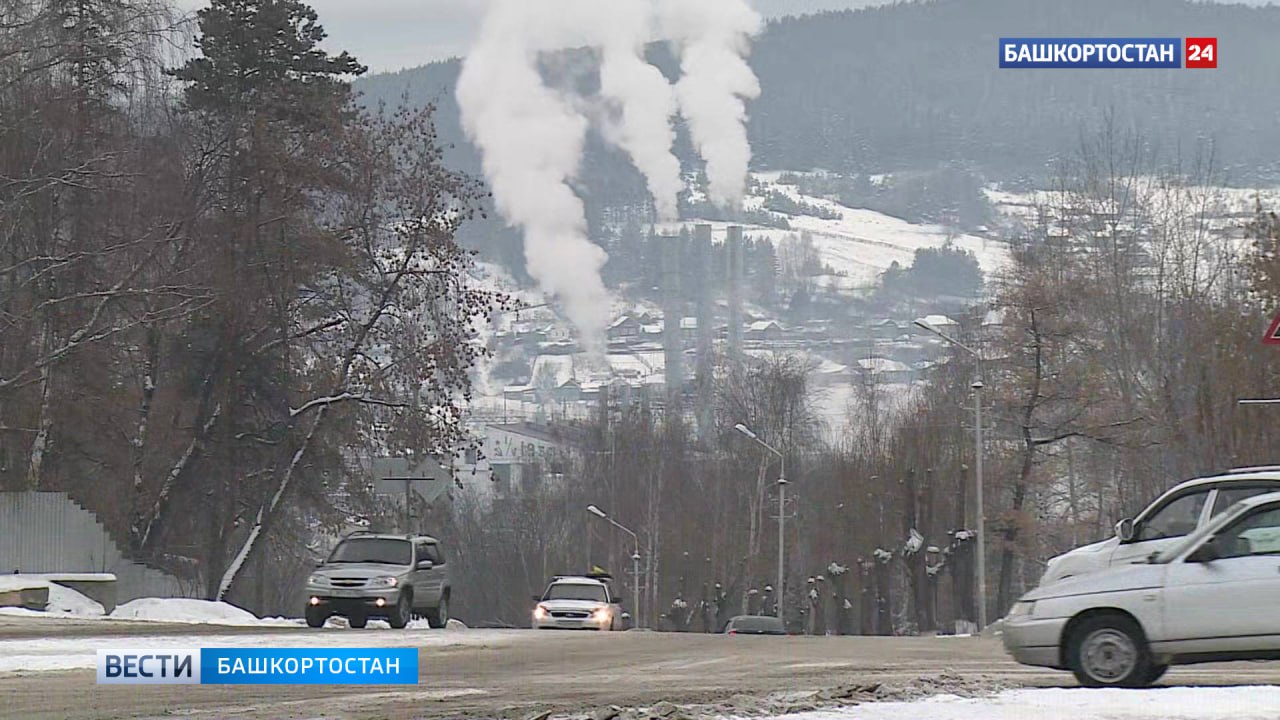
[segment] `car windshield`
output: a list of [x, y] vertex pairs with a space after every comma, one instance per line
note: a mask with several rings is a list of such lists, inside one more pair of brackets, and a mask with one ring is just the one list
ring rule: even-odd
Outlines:
[[1239, 501], [1225, 511], [1214, 517], [1212, 521], [1198, 530], [1188, 535], [1180, 541], [1162, 551], [1155, 553], [1149, 558], [1150, 562], [1158, 564], [1167, 564], [1218, 531], [1246, 509], [1246, 501]]
[[546, 592], [543, 600], [577, 600], [603, 602], [607, 602], [607, 595], [604, 587], [600, 585], [586, 584], [557, 583], [551, 585]]
[[374, 563], [396, 565], [410, 565], [412, 556], [411, 545], [407, 540], [384, 538], [357, 538], [345, 540], [336, 547], [327, 562], [334, 563]]

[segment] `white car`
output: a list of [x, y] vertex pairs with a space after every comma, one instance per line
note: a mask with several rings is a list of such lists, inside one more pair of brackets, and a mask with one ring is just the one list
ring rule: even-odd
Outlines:
[[1044, 585], [1117, 565], [1143, 561], [1153, 553], [1163, 551], [1197, 529], [1206, 525], [1213, 517], [1240, 500], [1263, 493], [1280, 491], [1280, 467], [1234, 469], [1226, 474], [1194, 479], [1181, 483], [1159, 497], [1134, 519], [1124, 519], [1117, 524], [1115, 537], [1079, 548], [1050, 559], [1039, 584]]
[[1242, 500], [1146, 563], [1117, 567], [1039, 587], [1020, 598], [1003, 622], [1003, 642], [1008, 653], [1024, 664], [1071, 670], [1081, 684], [1088, 686], [1143, 687], [1157, 680], [1170, 665], [1241, 660], [1280, 660], [1280, 491]]
[[536, 629], [566, 629], [623, 630], [624, 618], [620, 598], [616, 597], [604, 576], [556, 576], [542, 595], [534, 598], [536, 603], [532, 613], [532, 627]]

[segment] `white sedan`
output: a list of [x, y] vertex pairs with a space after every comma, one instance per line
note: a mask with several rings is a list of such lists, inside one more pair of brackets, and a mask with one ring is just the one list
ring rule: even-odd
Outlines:
[[1124, 565], [1039, 587], [1020, 598], [1003, 622], [1003, 640], [1007, 651], [1020, 663], [1071, 670], [1083, 686], [1143, 687], [1156, 681], [1170, 665], [1239, 660], [1280, 659], [1280, 491], [1240, 501], [1177, 544], [1139, 564]]
[[1124, 565], [1143, 560], [1155, 552], [1168, 549], [1199, 528], [1209, 524], [1215, 516], [1239, 501], [1256, 495], [1280, 491], [1280, 467], [1239, 468], [1225, 474], [1198, 478], [1181, 483], [1160, 496], [1134, 519], [1126, 519], [1117, 524], [1115, 536], [1074, 550], [1049, 560], [1040, 584], [1044, 585], [1118, 565]]

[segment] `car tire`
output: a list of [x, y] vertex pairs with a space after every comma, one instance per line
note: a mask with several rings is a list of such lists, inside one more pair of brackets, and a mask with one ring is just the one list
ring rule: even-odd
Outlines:
[[1068, 655], [1070, 667], [1078, 682], [1084, 687], [1111, 687], [1134, 688], [1144, 687], [1153, 682], [1153, 667], [1144, 635], [1136, 622], [1126, 616], [1114, 613], [1089, 617], [1080, 622], [1071, 635]]
[[1147, 684], [1153, 684], [1162, 678], [1169, 669], [1170, 665], [1158, 665], [1155, 664], [1151, 665], [1147, 675]]
[[311, 628], [319, 628], [323, 627], [329, 616], [327, 612], [315, 606], [308, 606], [304, 613], [307, 625]]
[[441, 597], [439, 605], [437, 607], [426, 610], [426, 616], [430, 627], [436, 629], [442, 629], [446, 627], [449, 619], [449, 596], [447, 592]]
[[367, 625], [368, 619], [367, 615], [361, 614], [357, 615], [352, 615], [348, 616], [348, 624], [351, 629], [364, 629]]
[[412, 614], [412, 599], [410, 593], [404, 592], [401, 595], [393, 611], [388, 617], [388, 622], [393, 629], [404, 629], [409, 624]]

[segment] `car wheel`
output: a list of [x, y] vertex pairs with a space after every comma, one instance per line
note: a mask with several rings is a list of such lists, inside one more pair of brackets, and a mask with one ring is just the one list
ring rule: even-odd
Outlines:
[[412, 600], [410, 594], [406, 592], [401, 594], [399, 599], [392, 613], [388, 618], [388, 622], [393, 629], [403, 629], [408, 625], [412, 614]]
[[1144, 636], [1135, 622], [1125, 616], [1109, 614], [1091, 617], [1082, 621], [1072, 634], [1070, 649], [1071, 669], [1080, 684], [1089, 687], [1143, 687], [1152, 683], [1152, 665]]
[[348, 624], [350, 628], [357, 629], [364, 629], [367, 625], [368, 619], [367, 615], [361, 614], [357, 615], [352, 615], [348, 617]]
[[426, 610], [426, 614], [429, 626], [436, 629], [445, 628], [449, 619], [449, 596], [446, 594], [441, 597], [439, 605], [435, 608]]
[[1147, 684], [1153, 684], [1163, 677], [1169, 669], [1169, 665], [1153, 665], [1150, 666], [1147, 676]]
[[312, 628], [321, 628], [325, 623], [329, 615], [326, 611], [314, 606], [308, 606], [304, 612], [307, 625]]

